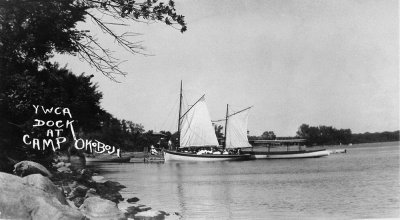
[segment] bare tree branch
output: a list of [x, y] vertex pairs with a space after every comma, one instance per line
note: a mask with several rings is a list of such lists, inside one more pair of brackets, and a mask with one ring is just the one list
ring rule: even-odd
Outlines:
[[[129, 26], [126, 22], [162, 22], [182, 32], [186, 31], [186, 24], [182, 15], [177, 15], [174, 2], [171, 0], [167, 3], [161, 2], [157, 4], [158, 0], [145, 0], [142, 2], [138, 2], [131, 0], [78, 0], [74, 3], [84, 5], [91, 9], [94, 9], [96, 13], [91, 12], [91, 10], [87, 10], [86, 14], [100, 29], [104, 33], [112, 37], [117, 44], [132, 54], [150, 55], [143, 52], [146, 49], [141, 45], [142, 41], [132, 41], [131, 37], [139, 36], [139, 33], [127, 32], [120, 34], [113, 31], [109, 26]], [[114, 74], [125, 76], [127, 73], [121, 70], [119, 66], [122, 62], [113, 56], [113, 52], [103, 46], [88, 32], [81, 31], [80, 33], [80, 40], [75, 41], [78, 51], [79, 57], [87, 62], [93, 67], [112, 80], [117, 81]], [[111, 22], [105, 21], [104, 17], [96, 17], [97, 13], [109, 17], [115, 20]]]

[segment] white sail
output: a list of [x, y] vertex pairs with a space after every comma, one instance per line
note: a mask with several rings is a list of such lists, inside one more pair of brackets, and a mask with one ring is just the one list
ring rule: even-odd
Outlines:
[[247, 134], [247, 130], [248, 120], [250, 108], [249, 108], [240, 112], [232, 114], [228, 117], [226, 133], [226, 148], [240, 148], [251, 147], [251, 146], [248, 141]]
[[180, 148], [187, 147], [217, 146], [218, 146], [218, 142], [215, 133], [205, 101], [204, 96], [185, 114], [181, 120], [180, 143]]

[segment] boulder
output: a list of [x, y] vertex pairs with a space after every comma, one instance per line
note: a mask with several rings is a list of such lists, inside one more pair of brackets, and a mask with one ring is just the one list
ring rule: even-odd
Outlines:
[[67, 167], [71, 167], [71, 163], [65, 163], [64, 166]]
[[95, 182], [101, 183], [105, 182], [104, 177], [102, 176], [92, 176], [92, 180]]
[[127, 202], [132, 203], [137, 202], [140, 200], [136, 197], [131, 198], [127, 199]]
[[58, 167], [57, 171], [63, 173], [72, 173], [71, 169], [67, 167], [64, 166], [59, 168]]
[[65, 195], [69, 195], [71, 191], [71, 188], [68, 186], [62, 186], [62, 189]]
[[137, 208], [138, 212], [142, 212], [147, 211], [152, 209], [152, 208], [145, 205], [138, 205]]
[[67, 205], [68, 204], [62, 191], [55, 185], [48, 178], [43, 176], [40, 174], [32, 174], [24, 177], [25, 184], [34, 187], [50, 194], [57, 198], [61, 204]]
[[116, 203], [120, 202], [118, 201], [123, 201], [123, 197], [122, 196], [119, 192], [120, 188], [121, 189], [126, 187], [124, 186], [119, 183], [111, 181], [107, 181], [103, 183], [96, 183], [96, 187], [97, 191], [101, 197], [102, 198], [107, 199]]
[[72, 202], [74, 203], [75, 207], [79, 208], [83, 203], [84, 202], [84, 198], [80, 197], [77, 197], [73, 199]]
[[134, 217], [135, 220], [161, 220], [165, 219], [166, 214], [165, 213], [165, 212], [156, 211], [152, 210], [150, 210], [146, 211], [137, 213]]
[[125, 215], [128, 219], [131, 218], [133, 219], [138, 212], [138, 211], [136, 206], [129, 206], [131, 207], [127, 207], [123, 209], [123, 211], [125, 214]]
[[53, 166], [56, 168], [59, 168], [64, 166], [66, 164], [63, 162], [59, 162]]
[[14, 174], [15, 174], [22, 177], [32, 174], [36, 174], [38, 173], [43, 175], [44, 176], [51, 177], [52, 175], [44, 166], [38, 163], [30, 161], [22, 161], [14, 165]]
[[86, 193], [85, 198], [97, 196], [98, 198], [99, 196], [96, 191], [96, 189], [92, 188], [90, 188]]
[[126, 203], [127, 204], [123, 204], [119, 205], [120, 210], [124, 212], [126, 217], [129, 218], [135, 218], [135, 216], [137, 213], [147, 211], [152, 209], [152, 208], [147, 206], [138, 204], [139, 205], [133, 205]]
[[86, 193], [87, 192], [89, 188], [83, 185], [78, 185], [72, 189], [70, 194], [69, 194], [68, 198], [72, 200], [76, 198], [77, 197], [85, 197]]
[[98, 197], [90, 197], [84, 200], [84, 202], [79, 209], [80, 209], [81, 213], [87, 218], [91, 219], [92, 220], [113, 220], [126, 219], [124, 215], [117, 207], [116, 203], [112, 202], [108, 200], [102, 199]]
[[113, 189], [118, 190], [125, 188], [126, 188], [126, 187], [118, 182], [111, 181], [108, 181], [104, 182], [104, 184], [105, 186]]
[[47, 181], [41, 177], [35, 176], [27, 178], [21, 178], [17, 176], [0, 172], [0, 219], [66, 219], [83, 219], [84, 217], [78, 210], [74, 209], [67, 205], [61, 203], [51, 192], [54, 188], [49, 185]]
[[82, 169], [81, 171], [80, 169], [80, 174], [83, 176], [90, 178], [93, 174], [94, 173], [90, 170], [86, 169]]

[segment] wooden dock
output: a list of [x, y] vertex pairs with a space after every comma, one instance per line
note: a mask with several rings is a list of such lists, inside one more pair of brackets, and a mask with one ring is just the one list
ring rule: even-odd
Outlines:
[[154, 157], [151, 156], [147, 157], [133, 157], [130, 159], [130, 163], [164, 163], [164, 158], [160, 157]]

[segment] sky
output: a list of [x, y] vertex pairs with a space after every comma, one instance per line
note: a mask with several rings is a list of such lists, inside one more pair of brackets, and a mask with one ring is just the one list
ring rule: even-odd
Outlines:
[[57, 56], [56, 60], [76, 73], [94, 74], [92, 81], [96, 82], [103, 94], [102, 107], [116, 117], [143, 124], [146, 130], [177, 130], [177, 122], [180, 80], [182, 80], [185, 100], [193, 104], [201, 95], [206, 94], [206, 100], [212, 120], [224, 118], [227, 103], [233, 111], [252, 106], [247, 127], [251, 135], [260, 135], [265, 131], [274, 131], [277, 136], [294, 136], [300, 124], [333, 126], [338, 129], [351, 129], [353, 133], [392, 131], [399, 129], [399, 6], [396, 0], [239, 0], [176, 0], [177, 12], [184, 15], [189, 29], [183, 34], [177, 30], [160, 23], [133, 23], [128, 27], [118, 27], [114, 30], [121, 32], [127, 30], [143, 34], [131, 40], [142, 41], [147, 56], [130, 54], [113, 43], [112, 39], [100, 33], [90, 21], [80, 25], [96, 34], [99, 41], [114, 51], [115, 56], [125, 61], [120, 67], [129, 74], [118, 78], [120, 83], [113, 82], [76, 57], [68, 56]]

